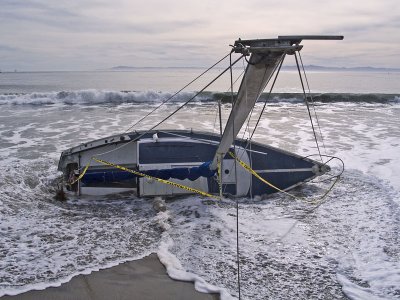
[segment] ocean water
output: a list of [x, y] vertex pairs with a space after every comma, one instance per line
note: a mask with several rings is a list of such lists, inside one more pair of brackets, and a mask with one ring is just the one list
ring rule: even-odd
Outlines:
[[[224, 300], [238, 297], [236, 278], [236, 202], [232, 199], [216, 201], [194, 195], [166, 201], [166, 211], [158, 213], [152, 208], [152, 200], [122, 194], [99, 198], [70, 196], [68, 202], [57, 202], [54, 197], [58, 175], [57, 165], [60, 152], [82, 142], [122, 132], [202, 71], [191, 69], [148, 69], [125, 72], [0, 73], [0, 226], [0, 295], [13, 295], [29, 290], [57, 286], [78, 274], [85, 274], [156, 252], [172, 278], [196, 281], [196, 289], [203, 291], [221, 291]], [[282, 194], [276, 194], [268, 198], [239, 198], [239, 237], [241, 272], [241, 297], [245, 299], [400, 299], [400, 126], [400, 73], [310, 73], [308, 78], [315, 93], [315, 105], [324, 141], [323, 153], [340, 157], [345, 162], [345, 170], [339, 182], [323, 203], [315, 204], [294, 200]], [[284, 72], [278, 85], [271, 100], [255, 134], [255, 140], [303, 155], [315, 155], [317, 151], [305, 106], [302, 102], [299, 85], [293, 72]], [[160, 127], [203, 130], [218, 132], [216, 100], [224, 97], [230, 82], [224, 78]], [[190, 88], [134, 129], [147, 129], [174, 110], [204, 84], [208, 79]], [[292, 192], [314, 200], [329, 187], [329, 183], [316, 180]], [[249, 127], [253, 127], [264, 103], [256, 104]], [[223, 103], [223, 121], [229, 116], [230, 103]], [[333, 164], [333, 172], [339, 172], [338, 165]], [[239, 135], [247, 136], [245, 129]], [[241, 73], [236, 69], [235, 78]]]

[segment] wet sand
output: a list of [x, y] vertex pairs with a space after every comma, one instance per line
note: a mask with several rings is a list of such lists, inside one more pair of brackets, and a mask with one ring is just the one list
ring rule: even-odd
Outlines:
[[151, 300], [159, 299], [184, 300], [188, 299], [193, 300], [204, 300], [208, 299], [213, 300], [219, 299], [219, 295], [215, 294], [206, 294], [195, 291], [193, 283], [172, 280], [166, 273], [164, 266], [160, 262], [156, 254], [152, 254], [140, 260], [124, 263], [114, 267], [94, 272], [88, 275], [80, 275], [75, 277], [70, 281], [61, 285], [60, 287], [51, 287], [44, 290], [30, 291], [14, 296], [4, 296], [0, 298], [3, 300], [24, 300], [45, 299], [70, 300], [77, 299], [81, 300], [92, 299], [110, 299]]

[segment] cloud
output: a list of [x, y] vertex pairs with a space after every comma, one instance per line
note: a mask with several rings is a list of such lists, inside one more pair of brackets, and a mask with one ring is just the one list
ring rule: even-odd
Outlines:
[[346, 39], [342, 42], [306, 42], [304, 51], [312, 63], [320, 62], [325, 64], [360, 65], [370, 61], [369, 65], [392, 67], [400, 67], [399, 62], [395, 57], [400, 39], [398, 32], [400, 21], [399, 13], [400, 9], [398, 0], [345, 0], [328, 1], [306, 0], [301, 1], [253, 0], [219, 0], [186, 1], [180, 0], [158, 1], [117, 0], [113, 1], [97, 0], [65, 1], [35, 0], [28, 1], [16, 0], [2, 0], [0, 14], [2, 45], [14, 49], [15, 55], [0, 48], [0, 58], [4, 61], [6, 51], [8, 64], [18, 63], [24, 69], [41, 69], [45, 68], [58, 69], [65, 65], [75, 69], [108, 67], [112, 63], [135, 65], [191, 65], [208, 64], [229, 51], [229, 47], [238, 37], [247, 38], [266, 38], [281, 35], [306, 34], [344, 34]]
[[7, 45], [4, 45], [0, 44], [0, 52], [14, 52], [18, 50], [19, 50], [19, 49], [15, 47], [11, 47]]

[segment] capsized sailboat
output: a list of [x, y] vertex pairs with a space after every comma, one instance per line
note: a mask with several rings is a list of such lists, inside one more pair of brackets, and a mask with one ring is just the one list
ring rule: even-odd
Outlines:
[[148, 130], [128, 132], [88, 142], [63, 151], [57, 168], [63, 173], [64, 182], [68, 190], [73, 191], [81, 195], [100, 195], [130, 191], [140, 197], [169, 196], [198, 193], [206, 196], [225, 195], [248, 197], [289, 190], [329, 171], [329, 165], [254, 141], [237, 138], [238, 134], [258, 99], [272, 77], [279, 69], [286, 55], [294, 54], [302, 49], [301, 41], [306, 39], [323, 40], [341, 40], [343, 36], [281, 36], [275, 39], [236, 40], [232, 51], [246, 58], [247, 66], [239, 89], [234, 99], [231, 112], [224, 130], [221, 135], [193, 130], [158, 130], [154, 128]]

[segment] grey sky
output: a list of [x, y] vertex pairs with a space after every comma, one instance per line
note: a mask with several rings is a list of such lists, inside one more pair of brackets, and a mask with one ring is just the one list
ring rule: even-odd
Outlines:
[[334, 1], [314, 0], [203, 0], [199, 1], [185, 0], [156, 1], [152, 0], [79, 0], [0, 0], [0, 70], [86, 70], [107, 68], [118, 65], [141, 66], [208, 66], [228, 52], [231, 44], [238, 38], [271, 38], [281, 35], [306, 34], [341, 34], [345, 36], [345, 41], [304, 41], [305, 47], [302, 52], [305, 63], [339, 67], [368, 66], [400, 68], [400, 0], [338, 0]]

